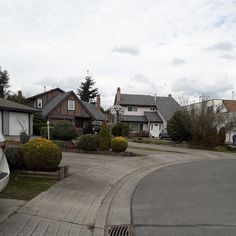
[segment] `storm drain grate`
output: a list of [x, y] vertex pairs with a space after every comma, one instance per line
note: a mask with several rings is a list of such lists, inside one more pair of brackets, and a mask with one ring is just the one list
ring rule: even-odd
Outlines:
[[115, 225], [117, 226], [113, 226], [109, 227], [107, 233], [108, 231], [108, 236], [130, 236], [130, 229], [128, 225]]

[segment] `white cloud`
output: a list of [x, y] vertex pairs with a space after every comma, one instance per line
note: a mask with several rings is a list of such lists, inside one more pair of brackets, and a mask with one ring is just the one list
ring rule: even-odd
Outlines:
[[[178, 93], [180, 95], [184, 95], [192, 97], [206, 96], [210, 98], [221, 98], [226, 96], [230, 96], [231, 93], [233, 89], [233, 83], [227, 80], [229, 79], [223, 75], [215, 75], [215, 80], [213, 81], [208, 79], [211, 78], [211, 74], [205, 75], [206, 76], [199, 74], [198, 76], [194, 76], [186, 78], [187, 77], [181, 78], [180, 78], [172, 83], [172, 87], [174, 91]], [[197, 78], [201, 78], [201, 80], [199, 79]]]
[[[107, 0], [53, 0], [43, 1], [39, 0], [3, 1], [1, 2], [0, 15], [0, 32], [2, 36], [0, 40], [0, 66], [9, 71], [12, 90], [24, 89], [25, 93], [41, 92], [44, 85], [48, 87], [62, 87], [67, 90], [76, 90], [87, 70], [90, 69], [102, 96], [105, 106], [110, 106], [113, 102], [116, 89], [119, 85], [124, 92], [159, 94], [166, 95], [170, 93], [179, 94], [172, 85], [181, 78], [189, 78], [182, 86], [190, 86], [189, 91], [186, 87], [185, 92], [191, 91], [192, 83], [188, 82], [190, 78], [205, 86], [213, 95], [222, 82], [218, 78], [221, 73], [227, 76], [229, 84], [236, 88], [235, 54], [236, 26], [236, 4], [234, 0], [157, 0], [128, 0], [111, 1]], [[191, 78], [200, 72], [204, 75], [197, 78]], [[212, 51], [202, 50], [208, 48]], [[202, 90], [200, 88], [196, 94]]]
[[230, 54], [224, 54], [220, 56], [221, 58], [228, 59], [235, 59], [235, 56], [234, 56]]
[[179, 65], [187, 63], [186, 62], [186, 60], [184, 59], [178, 58], [174, 58], [172, 62], [173, 65]]
[[225, 41], [223, 42], [219, 42], [215, 44], [208, 48], [208, 50], [212, 50], [212, 51], [216, 50], [227, 51], [233, 51], [235, 47], [234, 43], [229, 42]]
[[140, 53], [140, 49], [138, 47], [132, 46], [122, 46], [120, 47], [114, 47], [112, 50], [113, 52], [122, 53], [130, 54], [136, 56]]

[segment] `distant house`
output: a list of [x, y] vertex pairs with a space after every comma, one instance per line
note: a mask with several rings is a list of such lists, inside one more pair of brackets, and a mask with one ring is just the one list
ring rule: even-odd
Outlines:
[[100, 110], [100, 96], [98, 96], [97, 101], [97, 105], [90, 104], [80, 100], [77, 96], [73, 91], [66, 92], [59, 88], [55, 88], [36, 95], [28, 98], [27, 101], [29, 105], [36, 108], [40, 110], [42, 115], [48, 120], [53, 123], [56, 123], [63, 120], [67, 120], [72, 122], [76, 128], [81, 129], [85, 128], [87, 124], [91, 121], [106, 121], [106, 117]]
[[226, 142], [231, 143], [232, 143], [232, 136], [236, 134], [236, 100], [215, 99], [214, 99], [204, 101], [200, 102], [191, 104], [185, 107], [189, 108], [187, 109], [191, 109], [194, 111], [200, 109], [203, 105], [204, 103], [205, 108], [208, 112], [212, 112], [217, 113], [221, 115], [222, 121], [219, 125], [219, 127], [226, 127], [227, 129], [226, 138]]
[[32, 114], [38, 111], [37, 109], [17, 103], [0, 98], [0, 131], [6, 136], [18, 136], [24, 130], [27, 134], [32, 135], [33, 131], [33, 118]]
[[115, 98], [114, 105], [118, 105], [122, 108], [119, 114], [119, 121], [124, 122], [128, 124], [132, 133], [146, 133], [150, 135], [148, 136], [155, 137], [159, 137], [160, 132], [167, 127], [167, 123], [174, 113], [176, 111], [181, 107], [171, 95], [164, 97], [156, 96], [133, 94], [122, 94], [120, 88], [118, 88]]

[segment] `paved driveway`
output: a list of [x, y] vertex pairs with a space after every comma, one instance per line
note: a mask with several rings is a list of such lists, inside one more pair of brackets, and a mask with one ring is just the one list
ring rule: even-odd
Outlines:
[[146, 155], [139, 157], [114, 157], [110, 156], [63, 153], [63, 157], [62, 164], [70, 164], [72, 175], [68, 178], [61, 181], [56, 184], [47, 191], [42, 193], [30, 201], [20, 208], [12, 215], [0, 224], [0, 235], [20, 235], [24, 236], [29, 235], [66, 235], [85, 236], [90, 235], [103, 236], [110, 226], [120, 224], [131, 225], [131, 213], [130, 209], [131, 199], [136, 186], [141, 181], [143, 177], [160, 168], [177, 163], [190, 162], [197, 160], [228, 158], [232, 158], [232, 155], [208, 152], [179, 149], [152, 145], [136, 144], [132, 143], [129, 149]]
[[181, 164], [164, 168], [154, 172], [144, 178], [137, 187], [133, 197], [133, 222], [135, 230], [135, 236], [152, 236], [150, 235], [161, 236], [184, 236], [199, 235], [214, 236], [219, 235], [223, 236], [236, 235], [236, 187], [235, 183], [236, 177], [236, 160], [213, 160], [208, 161], [204, 161]]

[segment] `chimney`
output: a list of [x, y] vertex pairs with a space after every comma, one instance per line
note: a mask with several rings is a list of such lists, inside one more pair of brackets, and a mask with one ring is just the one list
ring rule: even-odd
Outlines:
[[155, 93], [154, 98], [155, 103], [157, 100], [157, 95]]
[[101, 108], [101, 101], [100, 94], [98, 94], [96, 98], [96, 106], [97, 110], [100, 110]]
[[171, 93], [170, 95], [169, 93], [168, 97], [172, 97]]
[[22, 91], [20, 89], [18, 92], [18, 96], [21, 97], [22, 97]]
[[117, 88], [116, 101], [116, 105], [119, 105], [120, 104], [121, 96], [121, 91], [120, 87]]

